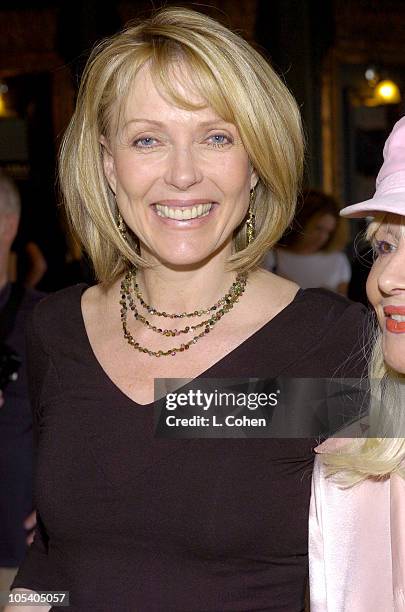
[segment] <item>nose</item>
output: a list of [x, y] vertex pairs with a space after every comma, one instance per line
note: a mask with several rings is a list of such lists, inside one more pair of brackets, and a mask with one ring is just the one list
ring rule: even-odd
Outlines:
[[164, 178], [166, 183], [181, 191], [185, 191], [202, 180], [202, 172], [195, 153], [192, 148], [192, 146], [179, 146], [173, 148], [169, 156], [168, 163]]
[[387, 294], [395, 294], [405, 292], [405, 257], [404, 259], [405, 252], [400, 249], [388, 258], [386, 263], [382, 268], [378, 277], [378, 285], [381, 292]]

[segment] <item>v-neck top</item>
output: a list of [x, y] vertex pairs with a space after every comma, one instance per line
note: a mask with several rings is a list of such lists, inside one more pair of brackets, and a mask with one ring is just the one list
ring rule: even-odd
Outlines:
[[[133, 612], [302, 612], [307, 578], [307, 523], [315, 439], [273, 439], [265, 438], [166, 439], [154, 437], [153, 406], [135, 403], [112, 382], [94, 355], [85, 329], [81, 308], [81, 297], [87, 285], [79, 284], [45, 298], [34, 311], [28, 330], [29, 379], [33, 409], [36, 456], [35, 497], [38, 519], [35, 538], [11, 586], [48, 591], [66, 590], [70, 592], [70, 605], [64, 610], [110, 612], [114, 610]], [[280, 376], [308, 377], [359, 376], [365, 374], [362, 349], [365, 308], [323, 289], [301, 290], [284, 310], [202, 374], [203, 378], [264, 378]]]

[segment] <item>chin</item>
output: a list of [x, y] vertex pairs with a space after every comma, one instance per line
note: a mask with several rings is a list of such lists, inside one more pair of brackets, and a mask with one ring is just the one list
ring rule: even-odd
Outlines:
[[192, 251], [183, 251], [180, 253], [173, 251], [155, 253], [155, 257], [165, 266], [174, 269], [190, 269], [197, 268], [204, 264], [214, 254], [205, 250], [200, 252]]
[[405, 374], [405, 337], [403, 338], [397, 340], [399, 341], [392, 341], [385, 339], [383, 346], [383, 353], [385, 362], [391, 369], [400, 374]]
[[208, 245], [208, 239], [204, 240], [200, 240], [176, 242], [177, 244], [162, 241], [159, 245], [153, 245], [154, 248], [149, 247], [147, 251], [152, 257], [160, 262], [165, 266], [169, 268], [178, 269], [184, 268], [189, 269], [198, 268], [206, 263], [212, 258], [219, 254], [224, 248], [228, 248], [226, 243], [219, 246], [213, 241]]

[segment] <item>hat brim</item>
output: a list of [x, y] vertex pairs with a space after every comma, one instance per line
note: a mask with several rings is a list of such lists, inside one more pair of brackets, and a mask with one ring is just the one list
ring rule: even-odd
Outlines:
[[381, 212], [391, 213], [405, 216], [405, 191], [387, 194], [386, 196], [381, 196], [374, 197], [366, 201], [343, 208], [340, 212], [340, 215], [344, 217], [353, 218], [372, 217]]

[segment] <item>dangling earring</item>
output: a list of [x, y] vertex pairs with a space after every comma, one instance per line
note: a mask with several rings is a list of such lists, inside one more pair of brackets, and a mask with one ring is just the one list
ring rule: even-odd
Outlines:
[[127, 240], [127, 236], [125, 224], [122, 216], [120, 212], [118, 210], [117, 221], [117, 228], [121, 235], [124, 240]]
[[248, 218], [246, 223], [247, 233], [247, 244], [251, 244], [255, 238], [255, 216], [253, 212], [253, 205], [255, 197], [255, 189], [253, 188], [250, 192], [250, 201], [248, 214]]

